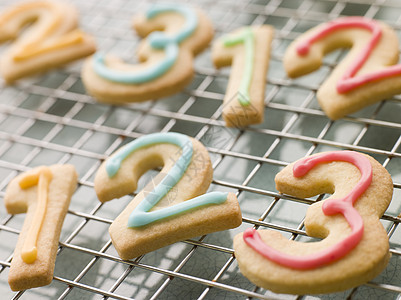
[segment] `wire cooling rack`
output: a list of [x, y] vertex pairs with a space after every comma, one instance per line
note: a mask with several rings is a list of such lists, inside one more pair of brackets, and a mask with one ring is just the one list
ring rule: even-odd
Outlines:
[[[80, 78], [81, 61], [57, 70], [7, 86], [1, 81], [0, 96], [0, 198], [4, 197], [5, 188], [11, 179], [19, 173], [41, 164], [70, 163], [75, 165], [79, 174], [79, 182], [62, 229], [54, 279], [49, 286], [14, 293], [9, 289], [7, 281], [12, 255], [25, 215], [8, 215], [2, 202], [0, 209], [0, 299], [272, 299], [398, 299], [401, 291], [401, 235], [399, 227], [401, 207], [401, 98], [397, 96], [367, 108], [355, 114], [334, 122], [329, 120], [320, 109], [315, 98], [316, 89], [346, 52], [338, 50], [326, 57], [320, 70], [296, 80], [288, 80], [283, 69], [282, 56], [289, 43], [302, 32], [322, 22], [342, 16], [359, 15], [384, 20], [400, 32], [401, 26], [401, 5], [399, 1], [264, 0], [226, 1], [203, 0], [195, 3], [207, 12], [215, 26], [217, 37], [244, 25], [270, 24], [276, 29], [266, 88], [265, 123], [241, 130], [225, 128], [221, 118], [222, 101], [229, 75], [229, 68], [219, 71], [213, 69], [209, 49], [197, 57], [195, 63], [196, 75], [193, 81], [183, 92], [163, 99], [121, 107], [99, 104], [86, 94]], [[274, 176], [282, 167], [295, 160], [313, 153], [340, 149], [351, 149], [371, 154], [391, 173], [394, 183], [394, 195], [391, 205], [381, 220], [389, 234], [392, 257], [388, 266], [382, 274], [367, 284], [341, 293], [310, 296], [277, 295], [253, 285], [239, 271], [232, 249], [232, 236], [252, 226], [277, 230], [291, 239], [306, 240], [302, 222], [308, 205], [317, 200], [282, 197], [274, 188]], [[93, 178], [101, 162], [124, 143], [148, 133], [179, 131], [202, 141], [209, 151], [214, 166], [214, 179], [210, 189], [236, 192], [243, 214], [243, 224], [238, 228], [177, 243], [129, 261], [120, 260], [110, 241], [107, 228], [130, 200], [130, 195], [102, 205], [97, 199], [93, 187]], [[95, 36], [99, 50], [113, 53], [125, 59], [132, 59], [139, 40], [130, 27], [132, 16], [148, 7], [148, 1], [76, 0], [82, 28]], [[157, 171], [150, 171], [142, 178], [140, 187]], [[12, 4], [13, 0], [1, 0], [0, 10]]]

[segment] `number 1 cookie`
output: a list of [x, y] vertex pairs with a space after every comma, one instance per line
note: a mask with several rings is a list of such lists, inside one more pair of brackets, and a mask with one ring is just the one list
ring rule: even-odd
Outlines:
[[[33, 1], [19, 4], [6, 10], [0, 14], [0, 43], [10, 40], [14, 40], [12, 44], [1, 56], [0, 61], [0, 71], [5, 80], [9, 83], [26, 76], [44, 71], [92, 54], [95, 50], [95, 46], [94, 39], [77, 28], [78, 24], [78, 13], [72, 5], [66, 3], [55, 1]], [[21, 32], [28, 23], [28, 28]]]
[[235, 253], [241, 272], [257, 285], [278, 293], [303, 294], [314, 294], [340, 291], [360, 285], [374, 278], [386, 267], [390, 257], [388, 236], [379, 219], [384, 213], [392, 198], [393, 184], [390, 176], [383, 166], [369, 156], [351, 151], [337, 151], [316, 154], [291, 164], [276, 175], [276, 187], [280, 192], [302, 198], [309, 197], [323, 193], [332, 193], [333, 195], [326, 199], [315, 203], [308, 208], [305, 220], [305, 230], [308, 235], [322, 240], [308, 243], [287, 240], [276, 231], [249, 229], [235, 237], [234, 242]]
[[88, 92], [101, 102], [112, 103], [122, 103], [143, 101], [171, 95], [182, 90], [192, 79], [194, 73], [193, 66], [193, 57], [207, 47], [213, 36], [213, 27], [206, 15], [200, 10], [177, 4], [155, 4], [144, 15], [140, 15], [135, 18], [134, 27], [141, 38], [146, 38], [140, 43], [137, 55], [139, 59], [139, 64], [126, 63], [117, 58], [97, 53], [85, 63], [82, 72], [83, 81]]
[[332, 50], [340, 48], [351, 48], [347, 55], [334, 69], [330, 75], [317, 90], [317, 98], [321, 107], [328, 117], [334, 120], [355, 112], [367, 106], [397, 94], [401, 93], [401, 65], [397, 64], [399, 57], [399, 45], [397, 35], [394, 30], [382, 22], [361, 17], [345, 17], [317, 26], [304, 33], [291, 44], [286, 51], [284, 58], [284, 66], [288, 75], [294, 78], [311, 72], [320, 68], [324, 55]]
[[12, 291], [22, 290], [47, 285], [52, 281], [60, 233], [64, 218], [68, 209], [71, 197], [76, 188], [77, 176], [74, 166], [70, 165], [53, 165], [38, 167], [26, 172], [13, 179], [8, 185], [4, 200], [8, 213], [12, 214], [27, 213], [13, 256], [8, 281]]
[[177, 133], [155, 133], [137, 139], [121, 148], [104, 162], [99, 169], [95, 178], [95, 190], [101, 203], [132, 193], [136, 190], [138, 180], [142, 174], [151, 169], [162, 166], [160, 173], [142, 190], [133, 199], [111, 225], [109, 231], [114, 246], [122, 259], [130, 259], [178, 241], [239, 226], [242, 221], [241, 213], [237, 199], [234, 193], [212, 192], [205, 194], [212, 180], [212, 168], [208, 152], [200, 142], [185, 135]]
[[212, 53], [213, 62], [217, 68], [232, 65], [232, 69], [227, 88], [223, 102], [223, 110], [222, 115], [225, 122], [228, 127], [242, 127], [263, 122], [264, 114], [264, 94], [270, 54], [270, 46], [273, 36], [273, 27], [266, 25], [260, 26], [244, 27], [239, 29], [232, 33], [222, 37], [213, 44]]

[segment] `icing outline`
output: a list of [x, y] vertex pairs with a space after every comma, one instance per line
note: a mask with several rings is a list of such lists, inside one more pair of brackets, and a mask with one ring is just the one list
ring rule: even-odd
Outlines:
[[368, 30], [372, 33], [372, 37], [355, 60], [349, 67], [337, 83], [337, 92], [341, 94], [349, 92], [367, 83], [394, 76], [401, 75], [401, 64], [390, 66], [386, 66], [385, 69], [355, 76], [356, 74], [366, 62], [382, 36], [382, 30], [378, 22], [362, 17], [345, 17], [326, 23], [323, 28], [306, 39], [299, 42], [296, 49], [299, 56], [303, 56], [307, 55], [312, 44], [317, 41], [338, 30], [350, 28], [360, 28]]
[[193, 209], [210, 204], [219, 204], [224, 203], [227, 199], [228, 193], [218, 192], [212, 192], [157, 210], [149, 212], [182, 178], [191, 162], [193, 154], [193, 145], [188, 136], [182, 134], [169, 132], [171, 133], [156, 133], [147, 135], [139, 138], [131, 142], [111, 156], [106, 162], [105, 166], [107, 174], [111, 178], [116, 175], [124, 159], [137, 150], [157, 144], [164, 143], [172, 144], [180, 147], [182, 151], [181, 155], [158, 185], [139, 203], [131, 213], [128, 220], [128, 227], [140, 227], [171, 216], [186, 212]]
[[174, 64], [177, 61], [179, 53], [179, 44], [188, 37], [196, 30], [198, 23], [198, 18], [196, 12], [192, 9], [171, 4], [156, 5], [149, 9], [146, 14], [147, 19], [151, 19], [162, 13], [169, 12], [173, 12], [180, 13], [185, 19], [185, 23], [180, 31], [170, 36], [165, 34], [163, 31], [157, 31], [153, 32], [148, 36], [148, 40], [152, 48], [165, 51], [165, 57], [160, 61], [144, 70], [136, 71], [123, 71], [110, 68], [106, 64], [105, 55], [100, 53], [96, 53], [93, 58], [93, 66], [95, 73], [108, 80], [119, 83], [130, 84], [141, 84], [158, 78], [165, 74]]
[[238, 34], [233, 36], [229, 36], [224, 39], [223, 43], [225, 47], [229, 47], [234, 46], [239, 44], [243, 44], [245, 49], [245, 66], [243, 72], [243, 76], [239, 87], [238, 94], [238, 99], [239, 103], [243, 106], [249, 106], [251, 102], [249, 91], [250, 89], [252, 79], [253, 65], [254, 65], [255, 41], [254, 34], [251, 27], [246, 27]]
[[368, 158], [358, 153], [351, 151], [336, 151], [308, 157], [295, 163], [293, 169], [293, 173], [295, 177], [301, 177], [305, 175], [317, 164], [335, 161], [342, 161], [351, 163], [358, 168], [361, 174], [361, 178], [357, 184], [345, 197], [338, 199], [328, 199], [323, 203], [322, 208], [323, 213], [328, 216], [341, 213], [351, 227], [351, 234], [339, 242], [319, 252], [303, 256], [296, 256], [287, 254], [279, 251], [269, 246], [263, 242], [258, 232], [254, 229], [248, 228], [243, 235], [243, 239], [247, 245], [266, 258], [274, 262], [289, 268], [302, 269], [314, 269], [331, 263], [343, 257], [358, 245], [363, 236], [364, 225], [362, 217], [357, 210], [353, 206], [360, 196], [364, 193], [371, 183], [372, 179], [372, 167]]
[[53, 177], [53, 175], [49, 167], [41, 167], [38, 171], [33, 174], [26, 175], [20, 180], [19, 185], [21, 189], [27, 189], [36, 185], [38, 186], [37, 193], [37, 203], [34, 215], [31, 226], [29, 230], [21, 251], [21, 257], [24, 262], [28, 264], [31, 264], [35, 262], [37, 258], [37, 242], [43, 223], [46, 214], [48, 201], [48, 191], [50, 183]]

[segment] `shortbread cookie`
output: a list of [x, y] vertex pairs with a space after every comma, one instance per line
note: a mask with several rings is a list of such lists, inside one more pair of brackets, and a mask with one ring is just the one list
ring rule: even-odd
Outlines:
[[261, 26], [243, 27], [230, 34], [219, 39], [213, 44], [212, 53], [212, 58], [214, 63], [217, 68], [232, 65], [232, 68], [226, 92], [224, 98], [222, 115], [228, 127], [242, 127], [263, 122], [264, 116], [264, 98], [267, 73], [270, 55], [270, 47], [274, 32], [273, 27], [266, 25]]
[[351, 151], [337, 151], [317, 154], [300, 160], [284, 168], [276, 177], [276, 187], [280, 192], [303, 198], [325, 193], [334, 193], [329, 198], [315, 203], [308, 208], [305, 220], [306, 234], [323, 240], [306, 243], [288, 240], [276, 231], [249, 229], [235, 237], [234, 242], [235, 253], [241, 272], [255, 284], [278, 293], [303, 294], [311, 294], [335, 292], [358, 286], [374, 278], [386, 267], [390, 257], [388, 235], [378, 219], [383, 215], [391, 200], [393, 188], [392, 180], [386, 169], [370, 156]]
[[208, 152], [200, 142], [185, 135], [177, 133], [156, 133], [139, 138], [121, 148], [102, 164], [95, 178], [95, 190], [101, 203], [135, 192], [139, 177], [147, 171], [156, 167], [162, 167], [160, 173], [142, 190], [135, 197], [111, 225], [109, 230], [113, 243], [121, 259], [130, 259], [178, 241], [206, 234], [239, 226], [242, 220], [238, 201], [234, 193], [212, 192], [204, 194], [207, 190], [212, 180], [212, 168]]
[[320, 106], [330, 119], [338, 119], [348, 114], [356, 112], [364, 107], [392, 96], [401, 92], [401, 64], [396, 65], [399, 58], [399, 44], [397, 36], [394, 30], [382, 22], [361, 17], [344, 17], [318, 26], [309, 30], [296, 39], [287, 49], [284, 58], [284, 66], [289, 76], [293, 78], [309, 73], [320, 68], [324, 55], [334, 49], [351, 47], [349, 53], [335, 68], [330, 75], [318, 89], [317, 96]]
[[180, 91], [191, 81], [194, 73], [193, 66], [193, 57], [207, 47], [213, 36], [213, 25], [202, 11], [178, 4], [155, 4], [146, 13], [135, 18], [134, 27], [140, 37], [145, 38], [139, 45], [138, 53], [139, 63], [135, 64], [126, 63], [117, 58], [97, 53], [86, 62], [82, 71], [82, 77], [87, 91], [101, 102], [112, 103], [121, 103], [143, 101], [171, 95]]
[[[0, 42], [4, 42], [9, 40], [13, 40], [12, 45], [0, 56], [0, 71], [6, 82], [11, 83], [20, 78], [50, 69], [92, 54], [95, 50], [95, 43], [93, 38], [78, 29], [78, 14], [75, 8], [69, 4], [63, 2], [53, 1], [33, 1], [19, 4], [6, 10], [0, 14]], [[23, 28], [28, 24], [32, 22], [27, 30]]]
[[68, 209], [71, 197], [77, 186], [77, 175], [73, 165], [53, 165], [37, 167], [18, 176], [11, 181], [7, 187], [4, 202], [9, 214], [27, 213], [13, 256], [8, 281], [12, 291], [22, 290], [47, 285], [52, 281], [60, 233], [64, 218]]

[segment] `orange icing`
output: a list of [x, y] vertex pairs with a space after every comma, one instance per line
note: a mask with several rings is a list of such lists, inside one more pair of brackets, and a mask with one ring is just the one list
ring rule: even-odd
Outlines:
[[55, 50], [61, 49], [68, 46], [81, 43], [84, 38], [84, 33], [80, 30], [75, 30], [71, 32], [64, 35], [60, 38], [55, 39], [53, 43], [45, 46], [41, 46], [37, 45], [42, 43], [40, 42], [32, 43], [35, 47], [24, 47], [19, 53], [14, 56], [14, 61], [20, 61], [38, 55]]
[[37, 246], [36, 246], [38, 238], [44, 219], [46, 213], [48, 198], [48, 191], [50, 183], [53, 177], [52, 173], [49, 167], [41, 167], [38, 171], [32, 174], [27, 175], [22, 178], [19, 183], [21, 189], [26, 189], [36, 185], [38, 185], [37, 198], [37, 204], [33, 219], [27, 235], [27, 237], [23, 245], [21, 253], [22, 260], [26, 263], [30, 264], [36, 261], [37, 255]]

